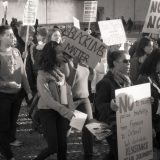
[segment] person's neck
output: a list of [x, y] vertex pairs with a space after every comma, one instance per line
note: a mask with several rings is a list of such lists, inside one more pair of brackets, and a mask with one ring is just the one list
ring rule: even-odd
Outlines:
[[2, 45], [0, 47], [0, 51], [3, 52], [5, 52], [10, 51], [11, 47], [12, 46], [8, 46]]

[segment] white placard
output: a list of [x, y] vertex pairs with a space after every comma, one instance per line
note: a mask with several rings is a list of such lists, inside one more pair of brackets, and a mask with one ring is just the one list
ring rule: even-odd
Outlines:
[[84, 1], [84, 11], [83, 18], [83, 22], [96, 22], [97, 16], [97, 6], [98, 2], [96, 1]]
[[72, 28], [65, 28], [62, 32], [63, 37], [64, 41], [62, 46], [62, 50], [67, 53], [73, 57], [79, 57], [80, 61], [87, 64], [88, 65], [92, 68], [96, 68], [95, 67], [100, 60], [106, 53], [107, 46], [99, 40], [90, 35], [86, 32], [79, 29], [75, 27], [70, 27]]
[[79, 130], [80, 131], [81, 131], [84, 125], [87, 118], [87, 114], [84, 113], [77, 110], [75, 110], [74, 113], [75, 116], [71, 119], [70, 124], [70, 126]]
[[23, 21], [23, 25], [32, 25], [30, 26], [35, 25], [36, 20], [37, 16], [37, 12], [39, 1], [40, 0], [28, 0], [25, 6], [24, 10]]
[[79, 30], [80, 28], [80, 24], [79, 19], [78, 19], [75, 17], [73, 17], [73, 23], [74, 27], [78, 28]]
[[116, 20], [112, 20], [100, 21], [98, 22], [102, 38], [104, 43], [109, 46], [114, 45], [125, 43], [127, 39], [126, 38], [125, 30], [124, 29], [121, 19], [114, 19]]
[[146, 33], [150, 33], [159, 34], [160, 32], [160, 16], [159, 12], [160, 14], [159, 8], [160, 4], [160, 0], [151, 0], [150, 3], [150, 4], [147, 15], [145, 21], [142, 32]]
[[151, 107], [151, 103], [150, 99], [151, 95], [151, 90], [150, 83], [145, 83], [147, 84], [143, 84], [125, 88], [116, 90], [115, 92], [116, 96], [116, 103], [118, 104], [119, 108], [119, 109], [116, 114], [117, 124], [117, 129], [118, 149], [118, 154], [119, 160], [149, 160], [153, 159], [153, 154], [152, 133], [152, 122]]
[[4, 8], [8, 7], [8, 1], [3, 0], [2, 3]]

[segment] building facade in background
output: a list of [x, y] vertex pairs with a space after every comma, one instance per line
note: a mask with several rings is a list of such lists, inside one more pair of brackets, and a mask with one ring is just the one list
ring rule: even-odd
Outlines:
[[[73, 16], [77, 18], [82, 22], [83, 16], [83, 8], [84, 0], [40, 0], [38, 11], [38, 19], [40, 24], [47, 24], [68, 23], [72, 23], [73, 19]], [[113, 18], [119, 18], [123, 15], [126, 20], [130, 17], [134, 21], [143, 23], [145, 19], [147, 12], [149, 6], [150, 0], [104, 0], [98, 0], [98, 20], [105, 20], [107, 16], [108, 17], [112, 19]], [[24, 7], [27, 0], [8, 0], [7, 20], [8, 20], [9, 24], [12, 18], [13, 17], [19, 19], [17, 20], [22, 20]], [[0, 5], [0, 19], [2, 19], [4, 15], [4, 10], [1, 2]]]

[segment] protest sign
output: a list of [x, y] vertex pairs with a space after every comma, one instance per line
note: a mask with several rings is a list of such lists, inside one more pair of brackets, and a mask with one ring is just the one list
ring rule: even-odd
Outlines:
[[79, 29], [80, 29], [80, 23], [78, 19], [74, 17], [73, 18], [73, 23], [74, 27], [75, 27]]
[[117, 129], [118, 149], [118, 154], [119, 160], [148, 160], [153, 159], [153, 154], [152, 133], [152, 125], [151, 104], [151, 99], [150, 101], [151, 94], [151, 90], [150, 83], [145, 83], [147, 84], [143, 84], [125, 88], [119, 89], [115, 91], [116, 97], [116, 103], [118, 104], [119, 108], [119, 109], [116, 114], [117, 124]]
[[97, 3], [98, 5], [97, 1], [84, 1], [84, 11], [83, 18], [83, 22], [96, 22], [97, 14]]
[[7, 14], [8, 2], [9, 1], [3, 0], [2, 2], [4, 9], [4, 16], [3, 25], [6, 25]]
[[121, 19], [117, 19], [113, 20], [101, 21], [98, 22], [102, 38], [104, 43], [109, 46], [114, 45], [121, 44], [126, 42], [126, 36], [125, 32]]
[[24, 9], [23, 20], [23, 25], [35, 25], [37, 14], [37, 12], [39, 0], [28, 0], [26, 4]]
[[2, 2], [4, 8], [8, 7], [8, 1], [4, 0]]
[[77, 110], [74, 111], [74, 116], [72, 118], [70, 122], [70, 126], [74, 128], [79, 130], [80, 131], [81, 131], [87, 118], [87, 114], [84, 113]]
[[150, 3], [150, 4], [147, 15], [145, 21], [142, 32], [145, 33], [150, 33], [159, 34], [160, 32], [160, 13], [159, 15], [160, 11], [159, 7], [160, 5], [160, 0], [151, 0]]
[[75, 27], [70, 27], [72, 28], [65, 28], [62, 32], [63, 37], [64, 41], [62, 46], [62, 50], [67, 53], [73, 57], [77, 56], [82, 62], [87, 64], [92, 68], [94, 68], [96, 65], [98, 63], [105, 53], [107, 48], [107, 46], [99, 40], [86, 33], [86, 32], [79, 29]]

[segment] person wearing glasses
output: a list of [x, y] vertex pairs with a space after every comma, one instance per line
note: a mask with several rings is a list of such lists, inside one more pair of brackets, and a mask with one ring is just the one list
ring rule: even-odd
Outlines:
[[118, 89], [125, 87], [131, 86], [131, 82], [129, 77], [130, 65], [130, 55], [125, 51], [120, 51], [116, 50], [118, 51], [109, 52], [107, 56], [107, 61], [109, 70], [102, 80], [99, 81], [96, 86], [95, 106], [97, 110], [99, 115], [99, 119], [98, 120], [106, 123], [110, 125], [111, 126], [112, 134], [111, 136], [107, 137], [107, 141], [110, 147], [110, 151], [103, 160], [118, 160], [117, 136], [116, 129], [116, 112], [118, 109], [118, 107], [115, 102], [115, 90]]
[[160, 49], [156, 49], [148, 56], [142, 65], [139, 74], [140, 72], [140, 74], [136, 83], [138, 84], [147, 83], [149, 82], [151, 85], [151, 96], [153, 97], [152, 110], [152, 115], [153, 133], [153, 146], [159, 149], [160, 149], [160, 116], [158, 112], [158, 109], [160, 97]]

